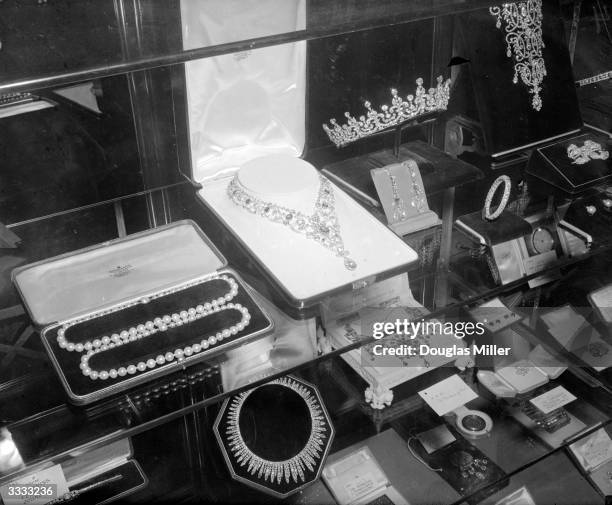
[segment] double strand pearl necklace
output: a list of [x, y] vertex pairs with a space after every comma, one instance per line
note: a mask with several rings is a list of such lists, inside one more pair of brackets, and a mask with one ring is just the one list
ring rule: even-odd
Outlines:
[[[218, 280], [225, 281], [229, 286], [229, 291], [223, 296], [192, 308], [174, 314], [156, 318], [112, 334], [81, 343], [74, 343], [67, 340], [65, 334], [67, 329], [81, 321], [67, 323], [58, 329], [57, 338], [58, 346], [70, 352], [81, 352], [99, 348], [103, 346], [107, 346], [112, 342], [117, 344], [131, 342], [167, 329], [194, 321], [196, 314], [202, 314], [206, 311], [210, 311], [215, 307], [223, 305], [233, 299], [238, 294], [238, 285], [235, 280], [225, 274], [207, 279], [207, 282]], [[168, 292], [158, 294], [156, 298], [169, 294]], [[136, 304], [130, 304], [122, 307], [126, 308]]]
[[[93, 380], [99, 379], [104, 380], [131, 375], [151, 369], [174, 360], [181, 361], [186, 357], [196, 354], [241, 331], [249, 324], [251, 316], [248, 310], [240, 304], [228, 303], [238, 294], [238, 285], [235, 280], [222, 274], [209, 280], [221, 279], [230, 285], [230, 291], [221, 297], [171, 315], [165, 315], [111, 335], [83, 343], [75, 344], [65, 339], [65, 331], [69, 324], [59, 329], [57, 340], [61, 348], [71, 351], [86, 352], [81, 358], [80, 368], [83, 374]], [[89, 365], [89, 360], [95, 355], [103, 352], [182, 325], [187, 324], [207, 316], [225, 310], [235, 310], [242, 314], [241, 319], [238, 323], [222, 330], [198, 343], [158, 355], [155, 359], [151, 358], [147, 360], [108, 370], [93, 370]]]

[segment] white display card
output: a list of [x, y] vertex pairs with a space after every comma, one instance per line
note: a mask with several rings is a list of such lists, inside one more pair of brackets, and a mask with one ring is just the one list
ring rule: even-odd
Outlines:
[[437, 383], [423, 390], [418, 393], [429, 406], [440, 416], [444, 415], [464, 405], [479, 396], [457, 375], [452, 376]]
[[549, 413], [572, 402], [577, 399], [573, 394], [568, 391], [562, 386], [559, 386], [529, 400], [530, 402], [545, 414]]

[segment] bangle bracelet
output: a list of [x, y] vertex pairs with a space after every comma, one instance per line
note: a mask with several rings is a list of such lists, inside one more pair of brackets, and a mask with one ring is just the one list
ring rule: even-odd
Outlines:
[[[506, 175], [502, 175], [495, 180], [488, 191], [483, 208], [483, 218], [490, 221], [497, 219], [503, 212], [509, 200], [511, 187], [511, 179]], [[503, 194], [500, 202], [495, 211], [491, 212], [491, 206], [492, 200], [496, 193], [498, 188], [503, 184], [504, 186]]]

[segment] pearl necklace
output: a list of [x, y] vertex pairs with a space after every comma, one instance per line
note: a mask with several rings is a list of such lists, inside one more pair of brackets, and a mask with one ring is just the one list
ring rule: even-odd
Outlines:
[[[106, 370], [93, 370], [89, 365], [89, 360], [95, 355], [145, 337], [145, 334], [138, 335], [132, 340], [115, 342], [111, 342], [107, 345], [102, 345], [96, 349], [92, 349], [82, 356], [80, 366], [83, 374], [93, 380], [99, 379], [104, 380], [130, 375], [163, 365], [175, 359], [179, 362], [188, 357], [201, 352], [221, 341], [243, 330], [250, 322], [250, 316], [248, 309], [239, 304], [229, 303], [221, 306], [215, 306], [208, 311], [196, 312], [188, 322], [194, 321], [212, 314], [227, 310], [235, 310], [242, 313], [241, 321], [236, 324], [220, 331], [196, 344], [177, 349], [173, 352], [158, 355], [155, 359], [151, 358], [146, 361], [141, 361], [135, 364], [134, 363], [114, 369]], [[166, 329], [184, 324], [171, 322]], [[160, 328], [158, 331], [165, 331]]]
[[[225, 275], [219, 275], [206, 280], [208, 281], [219, 280], [225, 281], [229, 286], [229, 291], [221, 297], [209, 301], [171, 315], [165, 315], [127, 329], [94, 340], [76, 344], [67, 340], [65, 335], [66, 329], [80, 321], [65, 324], [58, 331], [57, 340], [60, 347], [70, 352], [86, 352], [81, 358], [80, 368], [83, 374], [93, 380], [99, 379], [104, 380], [136, 374], [165, 364], [174, 360], [181, 361], [187, 357], [201, 352], [221, 341], [243, 330], [249, 324], [251, 316], [248, 310], [240, 304], [228, 303], [238, 294], [238, 283], [230, 277]], [[120, 346], [125, 345], [161, 332], [190, 323], [207, 316], [225, 310], [234, 310], [241, 313], [241, 319], [237, 324], [221, 330], [198, 343], [158, 355], [155, 359], [151, 359], [108, 370], [94, 370], [89, 365], [89, 360], [95, 355]], [[165, 292], [154, 296], [158, 298], [169, 293]], [[131, 306], [136, 303], [122, 307]]]
[[252, 475], [278, 485], [284, 480], [288, 484], [291, 479], [296, 483], [305, 482], [306, 478], [305, 474], [306, 470], [314, 472], [317, 465], [317, 460], [321, 459], [326, 442], [329, 437], [327, 425], [322, 408], [316, 396], [312, 394], [310, 390], [292, 378], [288, 377], [282, 377], [259, 387], [265, 387], [269, 385], [278, 385], [286, 387], [296, 392], [306, 403], [311, 419], [311, 432], [308, 440], [300, 452], [291, 458], [283, 461], [269, 461], [258, 456], [251, 451], [246, 444], [240, 431], [240, 415], [243, 404], [250, 394], [258, 388], [243, 392], [234, 397], [230, 404], [226, 430], [229, 448], [234, 458]]
[[268, 220], [285, 225], [295, 232], [306, 235], [307, 238], [314, 240], [344, 259], [344, 266], [349, 270], [357, 269], [357, 263], [349, 255], [349, 251], [345, 249], [335, 209], [335, 199], [331, 184], [327, 179], [319, 175], [320, 183], [319, 190], [313, 213], [309, 215], [293, 209], [262, 200], [250, 194], [242, 188], [236, 174], [228, 185], [227, 192], [230, 199], [237, 205]]
[[[234, 279], [225, 275], [219, 275], [206, 280], [208, 281], [221, 280], [226, 282], [229, 286], [229, 291], [223, 296], [192, 308], [174, 314], [156, 318], [152, 321], [147, 321], [124, 330], [83, 343], [74, 343], [67, 340], [65, 334], [67, 329], [81, 321], [67, 323], [58, 329], [57, 338], [58, 346], [70, 352], [81, 352], [99, 348], [103, 346], [107, 346], [112, 342], [117, 344], [130, 342], [176, 326], [189, 323], [195, 320], [197, 315], [206, 312], [210, 313], [213, 308], [218, 307], [232, 300], [238, 294], [238, 285]], [[168, 291], [158, 294], [155, 298], [167, 295]], [[120, 308], [126, 308], [135, 304], [129, 304]]]

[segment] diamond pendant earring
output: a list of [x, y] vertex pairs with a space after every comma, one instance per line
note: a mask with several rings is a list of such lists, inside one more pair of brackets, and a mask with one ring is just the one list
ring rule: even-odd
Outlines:
[[406, 205], [399, 193], [399, 189], [396, 176], [389, 174], [391, 173], [387, 170], [390, 180], [392, 189], [393, 201], [393, 212], [392, 219], [394, 222], [403, 221], [407, 218], [407, 212]]

